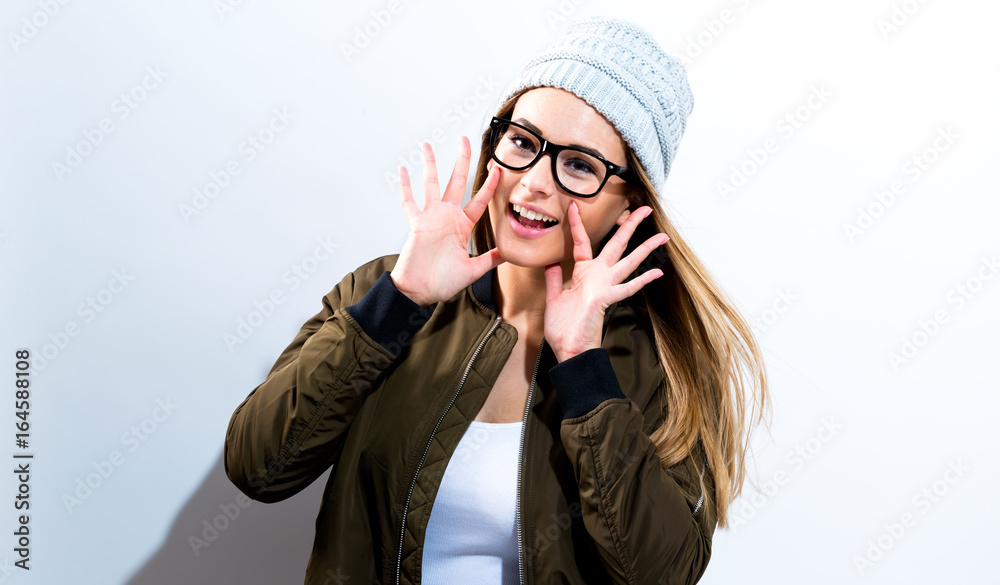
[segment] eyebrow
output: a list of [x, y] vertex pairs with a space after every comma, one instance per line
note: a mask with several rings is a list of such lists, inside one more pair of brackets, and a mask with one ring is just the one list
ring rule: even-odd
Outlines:
[[[586, 146], [574, 143], [566, 145], [571, 147], [607, 160], [607, 158], [600, 151]], [[542, 131], [536, 126], [526, 119], [522, 117], [512, 121], [523, 125], [538, 134], [543, 135]]]

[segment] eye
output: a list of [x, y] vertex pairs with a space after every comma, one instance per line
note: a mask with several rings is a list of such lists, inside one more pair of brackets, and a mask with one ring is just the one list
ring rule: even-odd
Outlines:
[[584, 160], [579, 158], [575, 158], [565, 161], [565, 165], [570, 172], [579, 175], [596, 175], [596, 171], [591, 164]]
[[534, 148], [534, 141], [529, 137], [517, 134], [508, 134], [507, 137], [508, 141], [512, 143], [516, 149], [533, 152]]

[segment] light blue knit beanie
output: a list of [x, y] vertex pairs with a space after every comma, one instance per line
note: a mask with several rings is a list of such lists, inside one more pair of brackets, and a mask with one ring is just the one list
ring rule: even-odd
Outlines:
[[676, 58], [665, 53], [647, 30], [629, 21], [604, 16], [592, 16], [570, 23], [563, 34], [529, 59], [513, 82], [506, 87], [500, 99], [500, 105], [521, 89], [543, 86], [561, 88], [585, 100], [613, 124], [638, 157], [660, 196], [693, 105], [693, 97], [683, 64]]

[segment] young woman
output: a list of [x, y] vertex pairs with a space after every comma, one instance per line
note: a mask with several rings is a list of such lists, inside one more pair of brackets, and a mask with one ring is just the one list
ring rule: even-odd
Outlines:
[[349, 273], [322, 301], [322, 310], [307, 321], [261, 383], [234, 412], [226, 434], [226, 474], [249, 497], [268, 503], [291, 497], [333, 465], [319, 514], [306, 583], [568, 583], [696, 583], [707, 568], [715, 527], [727, 525], [728, 508], [744, 482], [747, 398], [764, 411], [769, 402], [762, 360], [750, 330], [667, 219], [659, 200], [692, 102], [684, 70], [642, 28], [623, 20], [593, 17], [573, 24], [562, 37], [531, 60], [507, 91], [482, 140], [471, 201], [462, 207], [472, 148], [463, 136], [458, 160], [442, 196], [431, 146], [424, 144], [424, 202], [417, 208], [406, 171], [400, 168], [401, 200], [411, 231], [400, 253], [377, 258]]

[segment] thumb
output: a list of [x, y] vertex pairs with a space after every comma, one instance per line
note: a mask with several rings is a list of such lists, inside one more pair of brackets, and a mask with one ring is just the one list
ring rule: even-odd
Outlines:
[[558, 262], [545, 267], [544, 271], [546, 283], [546, 302], [556, 301], [563, 290], [562, 268]]
[[474, 272], [478, 275], [477, 278], [506, 261], [500, 254], [498, 248], [493, 248], [488, 252], [471, 259], [474, 268]]

